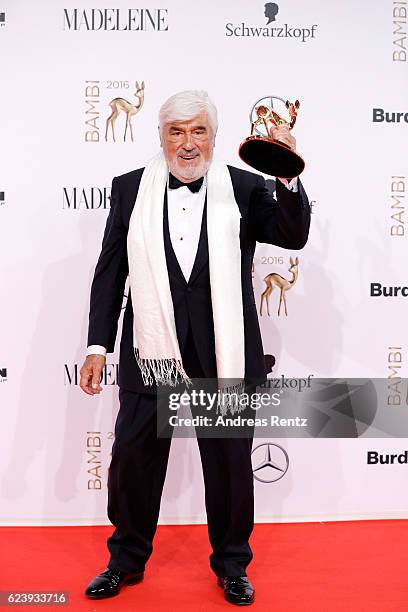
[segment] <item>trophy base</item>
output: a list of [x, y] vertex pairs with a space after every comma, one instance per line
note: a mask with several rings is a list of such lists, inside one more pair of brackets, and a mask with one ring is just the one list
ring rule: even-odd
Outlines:
[[284, 143], [261, 136], [254, 135], [247, 138], [241, 143], [239, 150], [240, 158], [248, 165], [262, 173], [280, 178], [291, 179], [299, 175], [303, 172], [305, 165], [304, 160]]

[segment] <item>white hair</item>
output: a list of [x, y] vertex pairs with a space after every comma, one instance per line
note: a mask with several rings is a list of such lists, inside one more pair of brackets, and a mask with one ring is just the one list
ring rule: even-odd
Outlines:
[[214, 104], [209, 97], [207, 92], [203, 90], [186, 90], [175, 94], [168, 99], [161, 107], [159, 113], [159, 128], [161, 133], [164, 124], [174, 121], [188, 121], [192, 119], [202, 112], [207, 114], [210, 126], [215, 137], [218, 127], [217, 110]]

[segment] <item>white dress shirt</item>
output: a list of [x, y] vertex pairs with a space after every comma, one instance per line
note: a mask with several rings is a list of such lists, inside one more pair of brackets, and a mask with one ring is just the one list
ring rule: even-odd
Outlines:
[[179, 264], [184, 276], [187, 281], [189, 280], [197, 252], [201, 228], [203, 211], [205, 201], [206, 189], [206, 178], [204, 178], [203, 184], [198, 192], [194, 193], [186, 186], [175, 189], [168, 189], [167, 193], [168, 199], [168, 210], [169, 232], [172, 245]]
[[[192, 193], [187, 186], [167, 190], [168, 200], [168, 210], [169, 232], [172, 245], [181, 269], [187, 281], [191, 273], [197, 252], [201, 227], [203, 210], [205, 201], [206, 187], [206, 176], [198, 193]], [[94, 354], [106, 355], [106, 348], [100, 345], [91, 345], [87, 347], [86, 355]], [[290, 181], [286, 179], [278, 179], [291, 191], [298, 192], [298, 185], [297, 176]]]

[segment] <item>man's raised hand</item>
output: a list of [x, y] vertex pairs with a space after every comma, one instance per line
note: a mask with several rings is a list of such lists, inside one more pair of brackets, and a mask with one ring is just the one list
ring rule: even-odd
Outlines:
[[269, 131], [270, 137], [283, 143], [290, 147], [292, 150], [296, 150], [296, 139], [292, 135], [287, 125], [280, 125], [278, 126], [271, 126]]

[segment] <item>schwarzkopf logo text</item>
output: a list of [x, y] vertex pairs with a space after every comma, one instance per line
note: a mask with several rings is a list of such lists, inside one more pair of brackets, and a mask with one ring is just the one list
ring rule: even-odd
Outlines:
[[297, 390], [298, 392], [302, 392], [306, 388], [311, 388], [311, 379], [315, 375], [311, 374], [306, 378], [288, 378], [283, 374], [278, 378], [270, 378], [263, 384], [260, 386], [262, 387], [278, 389], [282, 390], [287, 389]]
[[266, 26], [254, 26], [241, 22], [239, 25], [231, 23], [226, 23], [226, 36], [231, 37], [280, 38], [293, 38], [301, 40], [301, 42], [306, 42], [306, 40], [315, 38], [317, 23], [308, 27], [303, 27], [293, 26], [286, 23], [275, 27], [270, 24], [276, 21], [276, 17], [279, 12], [279, 6], [273, 2], [266, 2], [264, 13], [266, 20]]
[[103, 9], [64, 9], [64, 30], [108, 31], [168, 31], [167, 16], [168, 10], [163, 8], [157, 9], [135, 8], [122, 9], [116, 8], [107, 8]]

